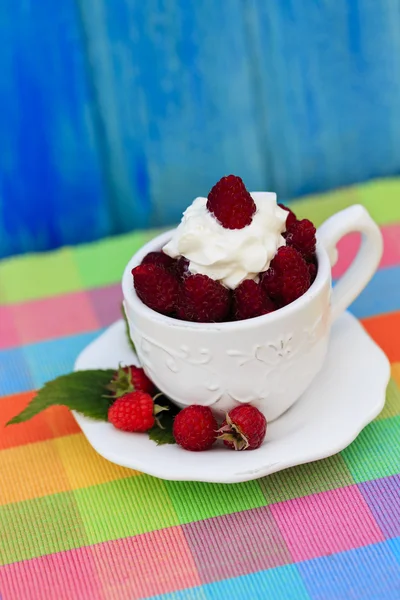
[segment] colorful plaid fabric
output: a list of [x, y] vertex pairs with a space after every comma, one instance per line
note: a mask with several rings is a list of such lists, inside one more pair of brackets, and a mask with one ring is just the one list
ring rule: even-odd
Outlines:
[[[120, 317], [120, 279], [124, 265], [136, 249], [155, 232], [137, 233], [47, 254], [14, 258], [0, 264], [0, 593], [2, 600], [121, 600], [153, 597], [171, 600], [254, 599], [328, 600], [367, 599], [399, 600], [400, 594], [400, 261], [400, 181], [388, 179], [296, 202], [296, 212], [319, 222], [337, 210], [358, 202], [363, 203], [383, 228], [385, 251], [380, 271], [352, 308], [372, 337], [385, 350], [393, 366], [385, 410], [345, 451], [328, 459], [284, 471], [256, 481], [234, 485], [167, 482], [113, 465], [97, 455], [87, 442], [70, 413], [62, 407], [53, 408], [25, 424], [4, 429], [4, 423], [27, 404], [37, 388], [46, 381], [72, 369], [77, 354], [106, 327]], [[357, 235], [341, 242], [341, 259], [335, 271], [336, 277], [346, 268], [357, 247]]]

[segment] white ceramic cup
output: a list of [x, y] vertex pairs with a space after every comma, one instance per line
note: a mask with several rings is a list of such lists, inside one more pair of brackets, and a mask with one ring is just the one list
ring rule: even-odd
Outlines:
[[[378, 267], [383, 249], [381, 231], [361, 205], [355, 205], [332, 216], [318, 230], [317, 239], [318, 275], [308, 291], [293, 303], [270, 314], [243, 321], [204, 324], [181, 321], [161, 315], [144, 305], [134, 291], [131, 269], [139, 264], [148, 252], [161, 249], [171, 237], [172, 231], [156, 237], [135, 254], [126, 267], [122, 283], [125, 308], [131, 335], [140, 361], [146, 373], [162, 391], [181, 407], [193, 404], [206, 405], [221, 414], [241, 403], [250, 403], [258, 407], [269, 420], [274, 420], [286, 411], [305, 391], [322, 367], [326, 354], [332, 322], [345, 310], [364, 288]], [[349, 269], [339, 280], [332, 291], [331, 283], [331, 267], [337, 260], [336, 245], [340, 238], [351, 232], [362, 232], [362, 242], [359, 252]]]

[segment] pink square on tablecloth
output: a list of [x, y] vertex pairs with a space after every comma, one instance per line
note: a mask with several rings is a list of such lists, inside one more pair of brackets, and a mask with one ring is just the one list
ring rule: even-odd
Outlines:
[[26, 600], [53, 600], [57, 598], [69, 598], [97, 600], [104, 600], [100, 581], [93, 563], [93, 559], [90, 549], [86, 547], [53, 554], [0, 567], [1, 593], [4, 599], [18, 598]]
[[128, 598], [132, 600], [136, 600], [150, 596], [158, 595], [200, 585], [200, 580], [193, 557], [181, 528], [177, 526], [135, 536], [99, 544], [92, 547], [92, 552], [95, 557], [100, 578], [103, 582], [104, 595], [106, 600], [112, 600], [116, 598]]
[[231, 578], [291, 563], [291, 557], [282, 535], [268, 507], [262, 507], [192, 522], [182, 526], [197, 565], [200, 576], [203, 583], [211, 583], [218, 580]]
[[281, 531], [294, 560], [301, 561], [344, 551], [382, 541], [384, 537], [361, 493], [356, 486], [342, 488], [287, 501], [270, 506], [271, 511]]
[[122, 312], [121, 308], [122, 300], [122, 292], [121, 283], [116, 284], [99, 288], [93, 288], [87, 292], [89, 296], [94, 312], [96, 315], [100, 327], [105, 327], [110, 325], [122, 317]]
[[384, 253], [381, 262], [381, 267], [394, 266], [399, 264], [400, 254], [400, 223], [395, 223], [381, 228], [384, 240]]
[[[394, 266], [399, 264], [400, 256], [400, 224], [387, 225], [381, 228], [384, 242], [384, 250], [382, 258], [380, 262], [380, 268]], [[338, 252], [338, 262], [334, 267], [332, 273], [334, 278], [340, 277], [347, 269], [353, 261], [359, 248], [361, 241], [361, 234], [353, 233], [346, 236], [340, 240], [337, 246]]]
[[333, 278], [337, 278], [343, 275], [350, 265], [354, 259], [359, 248], [361, 241], [361, 235], [357, 233], [353, 233], [346, 236], [340, 240], [337, 246], [338, 254], [338, 260], [332, 270]]
[[10, 306], [0, 306], [0, 349], [14, 347], [19, 345], [19, 338], [17, 330], [14, 321], [14, 317]]
[[89, 298], [86, 292], [78, 292], [12, 305], [12, 310], [15, 323], [19, 333], [20, 341], [25, 344], [76, 334], [93, 331], [100, 327]]

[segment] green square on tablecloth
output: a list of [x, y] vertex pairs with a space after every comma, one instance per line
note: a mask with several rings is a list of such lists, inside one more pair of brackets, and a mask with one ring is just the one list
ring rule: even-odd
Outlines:
[[64, 248], [50, 253], [35, 254], [3, 260], [0, 264], [0, 279], [1, 283], [0, 302], [6, 304], [48, 297], [80, 290], [82, 286], [81, 279], [70, 248]]
[[307, 218], [313, 221], [316, 227], [332, 215], [337, 212], [355, 204], [362, 204], [369, 212], [374, 220], [380, 225], [384, 225], [400, 221], [400, 202], [398, 202], [399, 184], [398, 179], [382, 179], [327, 192], [320, 195], [314, 195], [302, 198], [291, 203], [291, 207], [299, 218]]
[[182, 482], [166, 481], [165, 483], [181, 524], [255, 508], [265, 506], [266, 502], [257, 481], [252, 481], [236, 484], [213, 484], [197, 482]]
[[364, 205], [370, 213], [372, 217], [379, 225], [383, 225], [398, 222], [400, 221], [399, 183], [399, 178], [395, 179], [384, 179], [373, 181], [357, 186], [357, 192], [358, 202]]
[[71, 492], [65, 492], [26, 501], [0, 506], [0, 564], [6, 564], [75, 548], [89, 544], [76, 502]]
[[362, 432], [354, 442], [341, 453], [356, 483], [389, 476], [397, 474], [399, 469], [400, 461], [400, 415], [389, 419], [385, 419], [373, 422], [366, 428]]
[[395, 380], [392, 377], [388, 385], [386, 393], [386, 399], [384, 408], [380, 414], [376, 419], [379, 420], [388, 418], [400, 415], [400, 390]]
[[335, 213], [350, 206], [358, 202], [356, 192], [356, 188], [349, 187], [344, 189], [330, 191], [318, 197], [314, 196], [306, 197], [302, 198], [291, 203], [291, 207], [299, 219], [309, 218], [318, 228], [324, 221]]
[[154, 237], [158, 232], [150, 230], [121, 235], [98, 242], [79, 246], [74, 249], [74, 258], [85, 289], [104, 286], [120, 282], [125, 266], [132, 256], [141, 246]]
[[177, 525], [179, 521], [171, 502], [165, 484], [162, 480], [144, 475], [135, 475], [135, 476], [81, 489], [75, 490], [74, 494], [89, 540], [91, 544], [140, 534]]
[[263, 478], [259, 480], [263, 492], [268, 504], [276, 503], [292, 499], [326, 491], [354, 484], [354, 480], [340, 455], [336, 455], [326, 459], [294, 467], [284, 470]]

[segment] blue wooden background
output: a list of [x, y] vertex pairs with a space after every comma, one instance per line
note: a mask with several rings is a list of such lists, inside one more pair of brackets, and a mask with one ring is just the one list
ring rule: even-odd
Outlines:
[[44, 0], [1, 0], [0, 15], [0, 256], [86, 241], [132, 229], [173, 223], [195, 195], [204, 194], [219, 177], [230, 172], [241, 175], [250, 189], [273, 189], [284, 199], [400, 172], [400, 0]]

